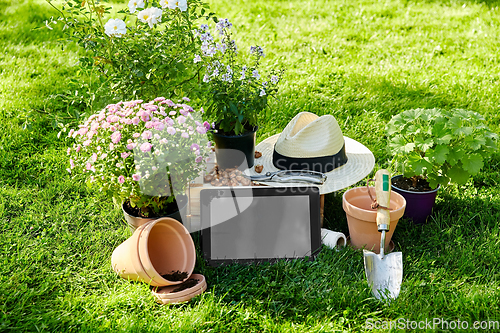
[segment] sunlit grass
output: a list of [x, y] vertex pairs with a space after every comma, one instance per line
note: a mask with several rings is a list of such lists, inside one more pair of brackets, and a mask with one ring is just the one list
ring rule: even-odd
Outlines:
[[[366, 318], [422, 320], [435, 317], [465, 320], [499, 320], [500, 305], [500, 189], [500, 159], [498, 153], [483, 171], [465, 186], [450, 186], [440, 190], [434, 213], [426, 226], [415, 226], [404, 220], [400, 221], [393, 239], [404, 256], [404, 280], [400, 297], [387, 306], [373, 299], [364, 276], [362, 253], [348, 248], [339, 252], [324, 248], [317, 261], [255, 266], [233, 266], [215, 269], [206, 266], [199, 257], [195, 271], [205, 275], [209, 285], [207, 292], [190, 303], [172, 306], [160, 306], [155, 303], [147, 286], [119, 279], [109, 267], [112, 250], [130, 235], [119, 210], [98, 191], [70, 178], [67, 172], [66, 141], [58, 138], [53, 118], [70, 122], [67, 100], [48, 96], [74, 94], [71, 78], [81, 79], [76, 68], [80, 52], [74, 44], [61, 50], [62, 31], [44, 29], [46, 19], [57, 14], [41, 0], [19, 2], [0, 0], [0, 213], [0, 331], [189, 331], [244, 332], [283, 331], [312, 332], [343, 330], [363, 331]], [[233, 22], [242, 53], [252, 44], [265, 46], [267, 65], [286, 68], [286, 79], [279, 100], [272, 103], [272, 114], [264, 117], [258, 133], [258, 141], [280, 132], [296, 112], [305, 111], [336, 116], [345, 135], [360, 141], [372, 150], [379, 166], [387, 166], [385, 124], [391, 116], [407, 109], [419, 107], [467, 108], [485, 115], [491, 128], [499, 132], [500, 82], [500, 17], [498, 2], [490, 1], [250, 1], [210, 1], [213, 11]], [[346, 219], [341, 207], [341, 193], [326, 195], [326, 225], [334, 230], [348, 232]], [[75, 109], [84, 112], [84, 106], [78, 104]]]

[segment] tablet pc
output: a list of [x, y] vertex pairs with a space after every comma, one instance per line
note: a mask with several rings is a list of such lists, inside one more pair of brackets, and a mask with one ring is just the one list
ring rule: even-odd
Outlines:
[[201, 190], [200, 197], [202, 237], [202, 250], [204, 259], [212, 266], [233, 263], [272, 262], [281, 259], [290, 259], [303, 258], [314, 259], [321, 247], [320, 214], [320, 196], [318, 187], [220, 187]]

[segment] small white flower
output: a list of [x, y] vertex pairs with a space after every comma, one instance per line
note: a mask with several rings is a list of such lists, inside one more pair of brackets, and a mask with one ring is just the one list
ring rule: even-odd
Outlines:
[[270, 78], [272, 84], [277, 84], [279, 80], [279, 77], [275, 75], [271, 76], [271, 80]]
[[210, 76], [207, 74], [205, 74], [203, 78], [203, 82], [207, 83], [208, 82], [210, 81]]
[[148, 24], [150, 28], [153, 28], [154, 24], [161, 22], [162, 12], [163, 11], [159, 8], [155, 7], [151, 7], [146, 9], [139, 12], [138, 15], [138, 19], [143, 22]]
[[144, 4], [145, 5], [143, 0], [130, 0], [128, 4], [128, 5], [130, 12], [131, 13], [135, 13], [136, 9], [139, 8], [144, 8]]
[[259, 96], [261, 97], [265, 95], [266, 95], [266, 93], [264, 89], [261, 89]]
[[187, 9], [187, 1], [185, 0], [167, 0], [168, 4], [168, 6], [170, 9], [174, 9], [178, 8], [182, 11], [186, 11]]
[[111, 19], [104, 25], [105, 33], [109, 36], [115, 36], [119, 37], [125, 34], [126, 34], [126, 25], [124, 21], [120, 19]]
[[160, 1], [159, 3], [162, 8], [167, 8], [168, 6], [168, 1], [166, 0], [160, 0]]
[[195, 55], [194, 59], [194, 63], [197, 63], [202, 61], [201, 57], [199, 55]]

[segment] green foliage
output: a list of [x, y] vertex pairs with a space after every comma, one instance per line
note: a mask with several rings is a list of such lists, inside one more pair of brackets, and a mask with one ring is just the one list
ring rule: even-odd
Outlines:
[[394, 157], [395, 162], [403, 166], [404, 176], [422, 175], [429, 179], [430, 187], [434, 188], [439, 184], [447, 184], [451, 182], [463, 184], [473, 175], [477, 174], [484, 165], [484, 160], [488, 159], [497, 148], [498, 135], [490, 131], [482, 115], [476, 112], [459, 109], [448, 111], [437, 109], [411, 109], [393, 117], [387, 126], [387, 134], [389, 138], [389, 149]]
[[[134, 98], [152, 99], [157, 96], [180, 97], [187, 95], [195, 87], [199, 69], [191, 61], [198, 43], [193, 34], [194, 23], [207, 13], [208, 6], [200, 0], [190, 0], [187, 10], [163, 8], [159, 17], [153, 17], [153, 21], [145, 21], [140, 18], [141, 9], [121, 10], [113, 17], [110, 13], [111, 7], [107, 4], [109, 0], [66, 0], [59, 8], [54, 0], [45, 0], [58, 11], [61, 17], [51, 19], [50, 25], [64, 24], [64, 30], [70, 40], [75, 41], [87, 51], [79, 60], [79, 67], [90, 76], [98, 74], [99, 79], [94, 82], [93, 93], [107, 96], [112, 100], [128, 100]], [[117, 16], [126, 28], [122, 33], [115, 33], [106, 26]], [[146, 10], [160, 7], [159, 1], [146, 1]]]
[[262, 78], [262, 74], [259, 72], [261, 60], [265, 55], [261, 46], [251, 46], [250, 51], [250, 57], [251, 63], [247, 63], [241, 60], [236, 42], [232, 39], [232, 24], [226, 19], [216, 20], [216, 29], [221, 37], [218, 44], [211, 34], [208, 25], [203, 25], [195, 32], [203, 43], [199, 54], [195, 56], [194, 62], [201, 62], [205, 70], [203, 77], [203, 87], [206, 91], [208, 102], [207, 117], [216, 123], [216, 128], [229, 135], [239, 135], [258, 126], [260, 113], [268, 106], [268, 99], [276, 94], [278, 90], [278, 86], [283, 74], [283, 70], [272, 70], [267, 79]]

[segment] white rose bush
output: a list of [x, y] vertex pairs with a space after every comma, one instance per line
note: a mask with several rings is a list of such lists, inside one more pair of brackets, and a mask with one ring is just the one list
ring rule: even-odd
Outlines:
[[187, 95], [196, 85], [199, 77], [199, 66], [195, 66], [192, 61], [193, 56], [201, 43], [194, 35], [195, 22], [200, 19], [213, 17], [214, 13], [207, 13], [208, 6], [200, 0], [181, 0], [177, 1], [167, 0], [129, 0], [122, 0], [124, 8], [111, 16], [108, 0], [65, 0], [61, 2], [53, 0], [46, 0], [60, 15], [47, 21], [47, 27], [63, 24], [63, 29], [70, 40], [75, 41], [87, 51], [78, 64], [90, 78], [97, 76], [90, 90], [98, 93], [101, 100], [115, 101], [136, 98], [150, 100], [156, 96], [179, 97]]
[[70, 130], [68, 137], [75, 142], [67, 151], [69, 158], [69, 167], [67, 171], [74, 177], [84, 176], [89, 185], [95, 186], [112, 198], [118, 204], [124, 203], [137, 210], [142, 217], [160, 216], [166, 213], [167, 205], [174, 201], [176, 195], [184, 194], [189, 181], [195, 178], [206, 167], [206, 163], [211, 146], [206, 134], [211, 127], [210, 123], [201, 121], [201, 112], [197, 112], [185, 102], [189, 102], [188, 97], [178, 103], [163, 97], [159, 97], [147, 103], [141, 100], [136, 100], [107, 105], [103, 110], [92, 115], [76, 129]]

